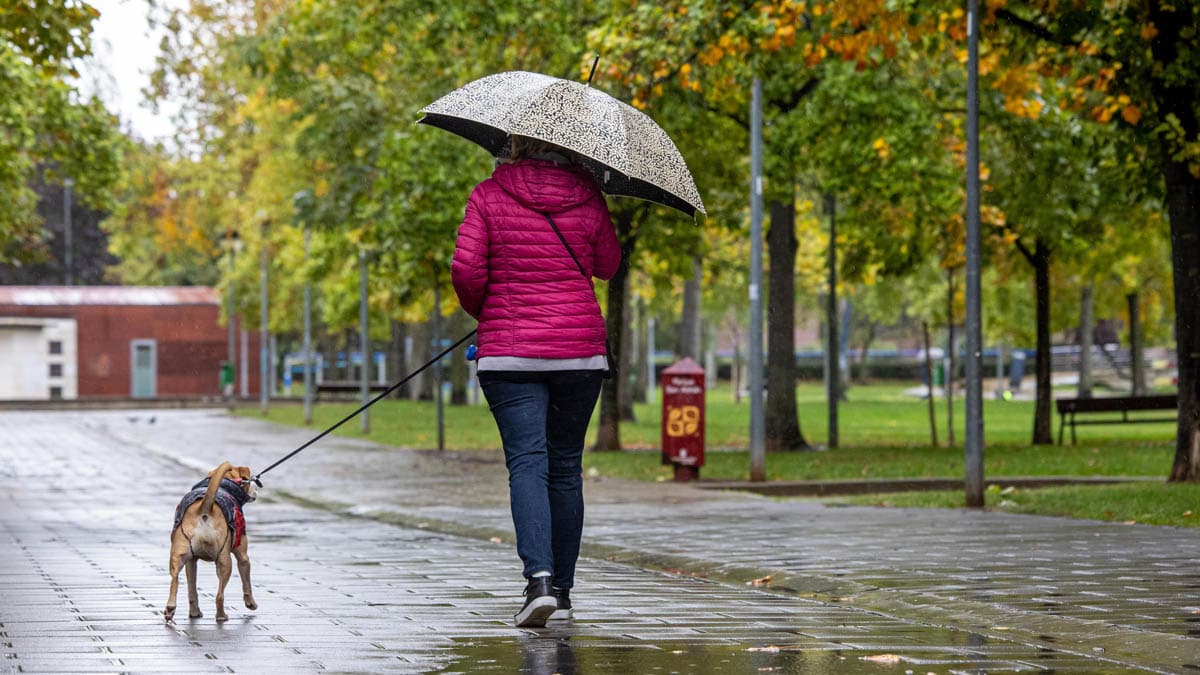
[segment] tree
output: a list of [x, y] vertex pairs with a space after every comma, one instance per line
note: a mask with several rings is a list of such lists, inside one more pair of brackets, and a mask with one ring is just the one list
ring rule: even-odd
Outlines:
[[4, 120], [0, 136], [0, 265], [20, 265], [45, 259], [48, 254], [34, 184], [60, 186], [65, 178], [74, 180], [76, 200], [83, 206], [102, 212], [111, 206], [110, 191], [120, 173], [121, 138], [115, 119], [95, 97], [83, 97], [72, 82], [78, 75], [71, 62], [90, 53], [91, 24], [99, 14], [91, 6], [77, 0], [16, 0], [0, 12], [0, 93], [0, 120]]
[[1064, 5], [1046, 0], [1030, 0], [995, 10], [997, 41], [1005, 42], [1005, 54], [1034, 70], [1061, 69], [1073, 84], [1073, 96], [1066, 108], [1103, 124], [1113, 124], [1150, 148], [1141, 167], [1160, 176], [1171, 229], [1179, 403], [1175, 453], [1169, 481], [1200, 481], [1200, 356], [1200, 271], [1194, 263], [1200, 258], [1200, 10], [1192, 3], [1151, 0], [1085, 6]]

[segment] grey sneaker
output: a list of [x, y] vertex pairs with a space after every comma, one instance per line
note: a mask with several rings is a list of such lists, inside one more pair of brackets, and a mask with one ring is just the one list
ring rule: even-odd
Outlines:
[[558, 604], [551, 585], [550, 577], [534, 577], [529, 580], [523, 594], [526, 598], [522, 609], [515, 615], [514, 620], [516, 627], [543, 627], [547, 619], [556, 611]]
[[554, 612], [547, 619], [553, 621], [562, 620], [569, 620], [573, 618], [573, 614], [571, 602], [569, 595], [570, 589], [553, 588], [552, 591], [557, 601], [557, 606]]

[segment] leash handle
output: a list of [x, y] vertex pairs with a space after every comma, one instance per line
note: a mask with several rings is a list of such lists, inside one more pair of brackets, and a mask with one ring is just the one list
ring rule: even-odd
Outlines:
[[262, 487], [261, 476], [326, 436], [357, 415], [388, 395], [437, 362], [477, 334], [478, 329], [474, 329], [459, 340], [435, 356], [429, 361], [400, 380], [381, 393], [346, 416], [336, 423], [257, 474], [251, 479], [258, 487]]

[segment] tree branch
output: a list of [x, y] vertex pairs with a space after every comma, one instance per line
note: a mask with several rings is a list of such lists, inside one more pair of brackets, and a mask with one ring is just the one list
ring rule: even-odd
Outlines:
[[[1019, 16], [1007, 8], [996, 8], [995, 13], [996, 18], [1015, 28], [1042, 41], [1066, 47], [1078, 48], [1082, 43], [1072, 37], [1058, 34], [1032, 20]], [[1108, 62], [1113, 60], [1112, 55], [1105, 52], [1100, 52], [1095, 55], [1103, 61]]]

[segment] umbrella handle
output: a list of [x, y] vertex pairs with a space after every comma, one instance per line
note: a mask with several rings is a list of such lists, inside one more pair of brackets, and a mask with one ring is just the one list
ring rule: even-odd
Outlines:
[[592, 67], [587, 80], [586, 85], [590, 86], [599, 61], [600, 56], [597, 52]]

